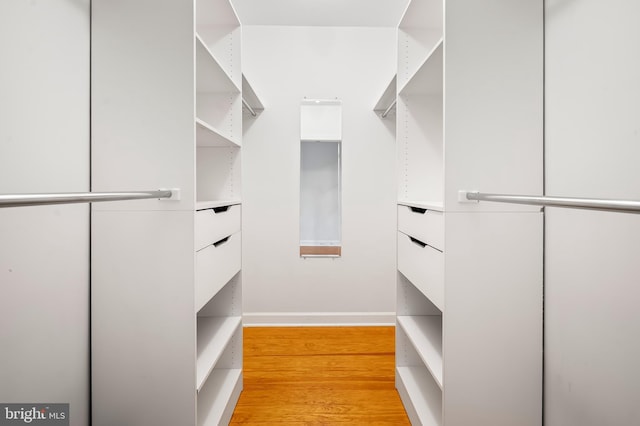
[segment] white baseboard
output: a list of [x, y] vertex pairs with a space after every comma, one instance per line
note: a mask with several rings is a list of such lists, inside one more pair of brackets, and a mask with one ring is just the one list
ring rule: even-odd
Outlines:
[[266, 312], [262, 313], [243, 313], [243, 325], [247, 327], [274, 326], [390, 326], [395, 325], [396, 314], [393, 312], [341, 312], [337, 313], [319, 312], [299, 312], [277, 313]]

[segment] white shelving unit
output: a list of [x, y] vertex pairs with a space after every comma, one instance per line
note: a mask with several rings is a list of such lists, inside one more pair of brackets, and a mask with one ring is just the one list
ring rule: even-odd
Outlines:
[[231, 418], [233, 413], [233, 408], [224, 402], [238, 399], [242, 390], [242, 369], [221, 369], [213, 372], [207, 382], [206, 386], [199, 395], [199, 400], [197, 416], [198, 416], [198, 426], [210, 425], [227, 424]]
[[[398, 180], [398, 187], [399, 200], [404, 204], [417, 204], [433, 206], [438, 208], [443, 205], [443, 166], [443, 42], [442, 21], [435, 18], [442, 15], [442, 3], [434, 1], [429, 5], [421, 5], [411, 2], [399, 29], [398, 42], [398, 75], [397, 123], [398, 163], [405, 167]], [[429, 21], [423, 22], [424, 28], [418, 27], [419, 22], [414, 14], [428, 14]]]
[[412, 94], [435, 95], [441, 95], [443, 90], [443, 40], [439, 39], [434, 47], [427, 55], [416, 71], [405, 84], [397, 91], [401, 94], [411, 95]]
[[541, 424], [542, 379], [542, 218], [539, 209], [496, 204], [459, 203], [456, 192], [463, 189], [502, 193], [542, 193], [542, 32], [543, 12], [540, 3], [532, 0], [519, 3], [517, 9], [507, 0], [488, 3], [469, 0], [411, 0], [399, 26], [396, 123], [398, 175], [398, 264], [396, 346], [396, 385], [413, 425], [515, 425], [532, 426]]
[[443, 38], [443, 3], [439, 1], [411, 1], [408, 5], [398, 29], [398, 88], [404, 87], [423, 64], [425, 60]]
[[198, 414], [197, 421], [198, 425], [226, 424], [230, 420], [236, 403], [242, 389], [242, 330], [241, 307], [241, 272], [239, 272], [197, 313], [197, 355], [196, 368], [197, 404]]
[[442, 425], [442, 412], [441, 408], [442, 400], [442, 393], [422, 367], [402, 367], [398, 366], [396, 370], [397, 389], [401, 397], [412, 424], [431, 425]]
[[[247, 104], [257, 115], [265, 109], [260, 99], [243, 73], [242, 78], [242, 92], [244, 100]], [[245, 117], [253, 115], [247, 110], [242, 110], [246, 112]]]
[[196, 118], [197, 131], [196, 136], [197, 145], [201, 147], [225, 147], [223, 146], [239, 147], [240, 145], [235, 141], [223, 134], [219, 131], [200, 119]]
[[416, 315], [412, 316], [398, 316], [397, 321], [403, 330], [423, 362], [438, 385], [442, 390], [442, 320], [441, 316], [420, 316]]
[[442, 329], [442, 312], [399, 271], [398, 275], [396, 341], [396, 385], [412, 423], [430, 425], [442, 425], [443, 354]]
[[217, 362], [222, 355], [224, 350], [234, 336], [235, 333], [241, 325], [241, 316], [236, 317], [203, 317], [198, 319], [197, 323], [197, 342], [198, 346], [197, 367], [197, 388], [199, 393], [210, 374], [214, 369]]
[[395, 107], [394, 103], [397, 97], [396, 91], [397, 85], [397, 75], [394, 75], [380, 97], [373, 110], [384, 119], [383, 114], [389, 109], [387, 116], [395, 118]]
[[137, 0], [122, 2], [92, 1], [92, 191], [180, 188], [181, 199], [174, 201], [146, 200], [142, 202], [96, 205], [92, 210], [92, 365], [93, 425], [133, 424], [140, 426], [212, 425], [228, 423], [242, 388], [242, 339], [241, 204], [242, 118], [241, 27], [230, 0], [160, 1], [150, 14], [147, 1]]
[[196, 43], [196, 89], [198, 93], [240, 93], [241, 89], [236, 84], [229, 73], [221, 63], [217, 60], [215, 56], [200, 36], [196, 33], [195, 37]]

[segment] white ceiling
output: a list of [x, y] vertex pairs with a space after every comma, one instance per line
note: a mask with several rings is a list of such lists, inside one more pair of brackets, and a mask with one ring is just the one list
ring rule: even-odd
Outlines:
[[368, 27], [396, 27], [399, 22], [409, 0], [231, 0], [243, 25], [313, 26], [345, 26]]

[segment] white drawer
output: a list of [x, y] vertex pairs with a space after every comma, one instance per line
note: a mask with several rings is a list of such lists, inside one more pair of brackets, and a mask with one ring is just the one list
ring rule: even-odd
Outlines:
[[225, 237], [241, 230], [241, 205], [232, 205], [221, 207], [195, 211], [195, 251], [199, 250]]
[[411, 207], [402, 205], [398, 205], [398, 230], [440, 250], [444, 250], [444, 216], [442, 212]]
[[196, 257], [195, 298], [196, 312], [200, 310], [241, 268], [241, 233], [238, 232], [209, 246], [197, 252]]
[[398, 232], [398, 270], [435, 305], [442, 311], [444, 310], [444, 258], [443, 253], [431, 247], [420, 241], [401, 232]]

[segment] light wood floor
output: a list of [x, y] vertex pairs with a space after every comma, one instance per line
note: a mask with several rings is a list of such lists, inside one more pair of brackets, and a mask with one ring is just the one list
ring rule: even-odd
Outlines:
[[244, 329], [244, 388], [230, 424], [235, 425], [331, 425], [335, 424], [364, 425], [406, 425], [410, 424], [394, 385], [394, 327], [301, 327], [267, 328], [258, 327]]

